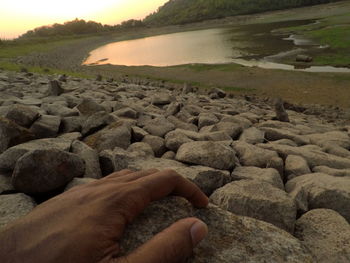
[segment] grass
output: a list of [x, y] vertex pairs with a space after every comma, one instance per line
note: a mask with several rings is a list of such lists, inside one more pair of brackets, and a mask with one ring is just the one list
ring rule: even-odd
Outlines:
[[242, 66], [237, 64], [231, 63], [227, 64], [191, 64], [175, 66], [173, 67], [175, 68], [179, 67], [188, 69], [196, 72], [200, 72], [213, 70], [225, 72], [228, 72], [242, 68], [244, 67]]

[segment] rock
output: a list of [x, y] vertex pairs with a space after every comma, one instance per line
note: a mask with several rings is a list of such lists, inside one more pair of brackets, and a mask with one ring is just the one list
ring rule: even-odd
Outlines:
[[36, 204], [32, 198], [24, 194], [20, 193], [19, 194], [1, 195], [0, 196], [0, 231], [5, 228], [5, 226], [20, 218], [24, 217], [26, 215], [35, 208]]
[[169, 116], [168, 118], [167, 116], [167, 120], [174, 124], [177, 129], [181, 129], [191, 131], [197, 132], [198, 130], [197, 126], [191, 123], [188, 123], [184, 122], [177, 118], [173, 116]]
[[205, 126], [209, 126], [215, 124], [219, 122], [219, 119], [212, 113], [201, 113], [199, 114], [198, 123], [198, 128], [200, 129], [204, 127]]
[[278, 157], [272, 157], [267, 164], [266, 168], [272, 168], [276, 169], [279, 173], [282, 179], [283, 178], [284, 180], [284, 162], [282, 158]]
[[134, 109], [127, 107], [125, 108], [123, 108], [118, 110], [114, 112], [114, 116], [115, 115], [119, 117], [122, 117], [134, 119], [137, 119], [138, 115], [137, 111], [134, 110]]
[[343, 217], [333, 210], [327, 209], [315, 209], [305, 214], [297, 220], [296, 227], [295, 236], [300, 239], [302, 243], [308, 248], [315, 257], [319, 263], [342, 263], [350, 262], [350, 225]]
[[177, 102], [173, 102], [171, 103], [167, 106], [166, 111], [164, 115], [166, 117], [170, 116], [175, 115], [180, 111], [182, 106], [184, 106], [181, 103]]
[[146, 131], [152, 135], [156, 136], [163, 137], [169, 132], [175, 129], [175, 125], [168, 121], [166, 118], [162, 117], [158, 117], [150, 121], [144, 126], [144, 130]]
[[131, 144], [127, 150], [127, 151], [132, 153], [136, 155], [138, 157], [154, 157], [154, 153], [153, 150], [149, 144], [142, 142], [139, 142]]
[[289, 139], [295, 142], [298, 146], [309, 144], [310, 142], [310, 140], [306, 137], [294, 134], [288, 130], [283, 129], [269, 128], [262, 127], [261, 130], [263, 130], [265, 133], [265, 139], [268, 141], [274, 141], [282, 139]]
[[299, 62], [304, 62], [309, 63], [313, 61], [313, 59], [311, 56], [307, 55], [304, 55], [300, 54], [296, 56], [296, 61]]
[[33, 134], [28, 130], [18, 125], [14, 122], [5, 118], [0, 117], [0, 154], [2, 153], [9, 148], [16, 145], [32, 140], [35, 138]]
[[93, 100], [91, 99], [84, 98], [82, 102], [77, 106], [77, 108], [81, 114], [82, 115], [84, 115], [89, 116], [93, 114], [101, 111], [105, 111], [105, 108]]
[[42, 107], [47, 111], [47, 113], [50, 115], [58, 116], [60, 117], [64, 117], [79, 116], [79, 112], [75, 109], [71, 109], [63, 105], [57, 104], [49, 104]]
[[145, 136], [149, 134], [149, 133], [144, 130], [143, 129], [136, 126], [132, 126], [131, 128], [132, 136], [132, 140], [136, 142], [142, 141]]
[[221, 143], [217, 142], [204, 141], [202, 142], [191, 142], [183, 144], [178, 150], [176, 157], [176, 160], [188, 163], [202, 165], [218, 169], [225, 170], [229, 170], [234, 168], [236, 164], [236, 160], [235, 151], [231, 148]]
[[30, 129], [30, 130], [38, 139], [43, 138], [52, 138], [57, 136], [60, 126], [61, 122], [61, 118], [57, 116], [46, 115], [42, 115], [39, 119], [34, 122]]
[[128, 168], [129, 163], [133, 160], [133, 158], [130, 153], [123, 149], [116, 147], [113, 151], [111, 150], [105, 150], [101, 152], [100, 151], [99, 157], [101, 169], [103, 176], [106, 176], [114, 172], [117, 172]]
[[71, 117], [66, 117], [61, 119], [61, 123], [60, 130], [64, 133], [77, 132], [81, 132], [83, 123], [84, 122], [84, 118], [75, 116]]
[[88, 178], [74, 178], [66, 187], [64, 191], [65, 192], [77, 186], [83, 185], [89, 183], [96, 182], [97, 180], [98, 179]]
[[85, 164], [85, 169], [84, 178], [91, 178], [98, 179], [102, 177], [101, 168], [100, 170], [99, 156], [97, 152], [84, 143], [78, 140], [75, 140], [72, 144], [71, 148], [71, 152], [77, 155], [84, 160]]
[[268, 222], [289, 232], [293, 233], [296, 216], [296, 206], [293, 200], [283, 190], [276, 188], [269, 183], [266, 183], [262, 181], [246, 180], [240, 180], [228, 184], [217, 190], [210, 196], [210, 200], [215, 204], [226, 210], [239, 215], [251, 217]]
[[241, 127], [242, 131], [243, 129], [247, 129], [253, 125], [253, 123], [251, 121], [244, 117], [238, 115], [236, 116], [227, 116], [222, 118], [221, 121], [222, 122], [228, 122], [237, 124]]
[[245, 166], [255, 166], [257, 167], [264, 168], [268, 167], [270, 162], [272, 158], [277, 157], [279, 157], [277, 153], [273, 151], [262, 149], [258, 147], [244, 142], [239, 141], [233, 143], [232, 146], [237, 153], [238, 158], [239, 156], [240, 163], [244, 165]]
[[182, 94], [186, 94], [195, 92], [195, 90], [192, 86], [187, 83], [184, 83], [184, 85], [182, 89]]
[[29, 128], [32, 124], [40, 115], [38, 111], [32, 109], [31, 107], [19, 105], [12, 105], [6, 115], [6, 118], [14, 122], [20, 126], [27, 128]]
[[325, 166], [317, 166], [312, 169], [312, 171], [315, 173], [322, 173], [334, 176], [341, 177], [347, 176], [350, 177], [350, 169], [336, 169]]
[[71, 141], [66, 139], [58, 138], [53, 138], [51, 139], [45, 139], [35, 140], [22, 144], [15, 146], [10, 148], [0, 155], [0, 171], [10, 172], [14, 169], [16, 162], [20, 157], [29, 152], [36, 150], [55, 149], [63, 151], [69, 151], [71, 146]]
[[285, 109], [284, 106], [284, 101], [283, 103], [282, 99], [277, 99], [275, 102], [275, 106], [276, 118], [278, 121], [285, 122], [290, 122], [288, 114]]
[[82, 125], [82, 134], [85, 136], [87, 136], [100, 130], [108, 125], [114, 121], [114, 118], [104, 111], [100, 111], [89, 116], [86, 120]]
[[163, 138], [156, 136], [151, 135], [147, 135], [143, 138], [142, 142], [146, 143], [150, 145], [156, 157], [161, 157], [167, 150], [166, 146], [165, 145], [165, 141]]
[[105, 128], [91, 135], [84, 139], [84, 142], [89, 146], [99, 152], [109, 149], [112, 150], [117, 147], [121, 148], [126, 149], [130, 146], [131, 138], [131, 129], [127, 125], [122, 122], [116, 122], [109, 125]]
[[333, 146], [337, 146], [341, 147], [345, 149], [349, 149], [350, 147], [350, 139], [349, 135], [345, 132], [337, 131], [330, 131], [332, 132], [327, 132], [319, 134], [310, 134], [305, 137], [309, 138], [311, 143], [317, 145], [321, 147], [324, 147], [332, 145]]
[[245, 130], [244, 130], [239, 139], [241, 141], [251, 144], [263, 143], [264, 141], [265, 136], [265, 132], [262, 131], [254, 127], [252, 127]]
[[234, 140], [238, 138], [242, 132], [242, 126], [236, 123], [221, 121], [215, 125], [213, 130], [222, 131], [229, 135]]
[[270, 168], [265, 169], [256, 167], [236, 167], [234, 171], [232, 172], [231, 177], [234, 180], [240, 180], [247, 179], [259, 181], [263, 181], [270, 184], [279, 189], [284, 190], [284, 185], [280, 175], [276, 169]]
[[286, 185], [286, 190], [292, 198], [294, 198], [300, 211], [305, 212], [312, 209], [321, 208], [326, 208], [335, 210], [343, 216], [350, 222], [350, 177], [334, 177], [326, 174], [318, 173], [314, 173], [312, 174], [303, 175], [290, 180]]
[[2, 173], [0, 173], [0, 195], [4, 194], [8, 194], [14, 192], [14, 189], [11, 180], [11, 175], [6, 174]]
[[57, 137], [60, 138], [66, 139], [72, 141], [77, 140], [81, 140], [82, 138], [82, 134], [79, 132], [74, 132], [72, 133], [66, 133], [59, 136]]
[[209, 92], [208, 94], [210, 95], [214, 94], [219, 98], [225, 98], [227, 94], [226, 93], [226, 92], [218, 88], [212, 88]]
[[165, 159], [174, 160], [176, 156], [176, 153], [172, 151], [167, 151], [167, 152], [163, 154], [161, 158]]
[[308, 164], [311, 169], [316, 166], [326, 166], [337, 169], [345, 169], [350, 168], [350, 159], [346, 158], [339, 157], [325, 153], [317, 149], [313, 149], [304, 147], [294, 147], [286, 145], [282, 145], [274, 144], [268, 143], [270, 144], [258, 144], [259, 147], [266, 149], [272, 150], [278, 152], [282, 158], [287, 158], [288, 155], [297, 155], [302, 157], [306, 160]]
[[60, 82], [56, 80], [53, 80], [49, 82], [49, 86], [48, 93], [49, 96], [60, 96], [63, 92], [64, 94], [64, 89], [62, 88]]
[[64, 186], [68, 183], [75, 177], [80, 177], [84, 175], [85, 167], [84, 161], [78, 156], [74, 154], [58, 150], [35, 150], [25, 154], [16, 163], [12, 178], [12, 182], [15, 189], [19, 191], [30, 195], [48, 193]]
[[165, 144], [167, 148], [175, 152], [177, 152], [177, 151], [182, 144], [187, 143], [192, 141], [194, 140], [189, 139], [187, 136], [182, 133], [176, 131], [172, 131], [168, 133], [167, 134], [165, 137]]
[[251, 218], [238, 216], [211, 205], [206, 209], [195, 209], [187, 202], [181, 198], [172, 197], [153, 203], [126, 229], [121, 242], [121, 250], [127, 254], [144, 243], [149, 240], [157, 233], [161, 231], [179, 219], [190, 217], [197, 217], [207, 223], [209, 230], [209, 234], [205, 240], [195, 249], [193, 258], [187, 262], [216, 263], [227, 263], [250, 262], [262, 263], [265, 262], [314, 262], [313, 256], [301, 244], [298, 240], [286, 232], [277, 228], [270, 224]]
[[170, 95], [165, 93], [159, 93], [161, 94], [156, 94], [152, 99], [152, 104], [154, 105], [161, 106], [166, 105], [171, 103], [172, 99]]
[[310, 174], [311, 172], [306, 160], [303, 157], [295, 155], [288, 155], [285, 162], [285, 174], [289, 180], [293, 179], [295, 177], [306, 174]]

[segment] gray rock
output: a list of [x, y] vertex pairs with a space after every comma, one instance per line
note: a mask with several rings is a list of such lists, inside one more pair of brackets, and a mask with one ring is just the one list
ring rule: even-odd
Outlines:
[[118, 110], [114, 112], [114, 116], [115, 115], [119, 117], [122, 117], [134, 119], [137, 119], [138, 115], [137, 111], [134, 110], [134, 109], [127, 107], [125, 108], [123, 108]]
[[350, 225], [343, 217], [333, 210], [327, 209], [315, 209], [305, 214], [296, 221], [296, 226], [295, 236], [300, 239], [302, 243], [311, 251], [319, 263], [345, 263], [350, 262]]
[[346, 158], [338, 157], [321, 151], [317, 149], [313, 149], [306, 147], [294, 147], [286, 145], [282, 145], [274, 144], [268, 143], [270, 144], [259, 144], [258, 146], [262, 148], [267, 149], [278, 152], [282, 158], [287, 158], [288, 155], [297, 155], [303, 157], [307, 161], [309, 166], [311, 169], [316, 166], [326, 166], [337, 169], [345, 169], [350, 168], [350, 159]]
[[82, 134], [85, 136], [87, 136], [105, 127], [114, 121], [114, 118], [104, 111], [100, 111], [89, 116], [86, 120], [82, 125]]
[[277, 157], [279, 157], [277, 153], [273, 151], [262, 149], [256, 146], [240, 141], [232, 143], [232, 146], [235, 150], [237, 153], [238, 158], [239, 156], [240, 163], [244, 165], [245, 166], [254, 166], [262, 168], [270, 167], [269, 165], [271, 161], [272, 158]]
[[8, 194], [14, 192], [14, 190], [11, 179], [12, 179], [10, 174], [0, 173], [0, 195], [3, 194]]
[[165, 141], [163, 138], [156, 136], [151, 135], [147, 135], [143, 138], [142, 142], [146, 143], [150, 145], [156, 157], [161, 157], [167, 150], [166, 146], [165, 145]]
[[166, 118], [168, 119], [167, 120], [174, 124], [177, 129], [181, 129], [191, 131], [197, 132], [198, 130], [197, 126], [191, 123], [187, 123], [183, 121], [182, 121], [174, 116], [170, 116]]
[[15, 146], [10, 148], [0, 155], [0, 171], [11, 172], [14, 168], [17, 160], [22, 156], [27, 153], [31, 151], [38, 150], [42, 150], [55, 149], [63, 151], [69, 151], [71, 146], [71, 141], [66, 139], [58, 138], [53, 138], [51, 139], [45, 139], [35, 140], [22, 144]]
[[216, 131], [222, 131], [229, 135], [232, 139], [237, 139], [240, 135], [242, 132], [242, 126], [239, 124], [225, 121], [221, 121], [215, 125], [212, 131], [218, 130]]
[[277, 170], [283, 179], [284, 179], [284, 162], [282, 158], [278, 157], [272, 157], [267, 164], [266, 168], [273, 168]]
[[19, 194], [1, 195], [0, 196], [0, 231], [6, 227], [9, 224], [13, 222], [18, 219], [22, 218], [35, 208], [36, 204], [32, 198], [24, 194], [20, 193]]
[[144, 142], [138, 142], [131, 144], [127, 150], [127, 151], [132, 153], [136, 156], [141, 157], [154, 157], [154, 153], [153, 150], [150, 145]]
[[77, 186], [78, 186], [94, 182], [98, 181], [96, 180], [98, 179], [88, 178], [74, 178], [66, 187], [64, 191], [66, 192], [67, 191]]
[[212, 113], [201, 113], [199, 114], [198, 123], [198, 128], [200, 129], [204, 127], [205, 126], [209, 126], [215, 124], [219, 122], [219, 119]]
[[210, 201], [224, 209], [239, 215], [252, 217], [261, 220], [274, 224], [274, 225], [292, 233], [293, 233], [297, 210], [294, 201], [289, 197], [287, 193], [280, 189], [276, 188], [269, 183], [266, 183], [262, 181], [246, 180], [240, 180], [228, 184], [217, 190], [210, 196]]
[[99, 152], [109, 149], [112, 150], [117, 147], [121, 148], [126, 149], [130, 146], [131, 140], [131, 128], [122, 122], [116, 122], [109, 125], [105, 128], [91, 135], [84, 139], [84, 142], [89, 146]]
[[244, 130], [239, 139], [241, 141], [248, 142], [246, 143], [253, 144], [262, 143], [264, 142], [265, 134], [264, 132], [254, 127], [252, 127], [245, 130]]
[[167, 134], [165, 137], [165, 144], [167, 148], [175, 152], [177, 152], [177, 151], [182, 144], [187, 143], [192, 141], [194, 140], [189, 139], [187, 136], [180, 132], [176, 131], [172, 131], [168, 133]]
[[350, 139], [349, 135], [345, 132], [337, 131], [330, 131], [332, 132], [327, 132], [318, 134], [314, 134], [306, 135], [307, 138], [309, 138], [311, 143], [317, 145], [321, 147], [329, 146], [329, 145], [341, 147], [345, 149], [349, 149], [350, 147]]
[[150, 121], [144, 126], [144, 130], [146, 131], [152, 135], [156, 136], [163, 137], [169, 132], [175, 129], [175, 125], [168, 121], [166, 118], [162, 117], [158, 117]]
[[269, 141], [274, 141], [284, 139], [289, 139], [293, 141], [298, 145], [303, 145], [310, 144], [310, 140], [307, 137], [298, 135], [291, 132], [291, 131], [284, 129], [268, 128], [262, 127], [261, 130], [263, 130], [265, 133], [265, 139]]
[[176, 153], [172, 151], [167, 151], [167, 152], [163, 154], [161, 158], [165, 159], [174, 160], [176, 156]]
[[285, 162], [285, 174], [289, 180], [293, 179], [295, 177], [306, 174], [310, 174], [311, 172], [306, 160], [303, 157], [295, 155], [288, 155]]
[[313, 61], [313, 58], [312, 57], [308, 55], [298, 54], [296, 57], [296, 62], [304, 62], [309, 63]]
[[16, 145], [32, 140], [35, 138], [33, 134], [29, 130], [22, 127], [18, 125], [14, 122], [5, 118], [0, 117], [0, 154], [2, 153], [9, 148]]
[[350, 177], [335, 177], [325, 174], [317, 173], [299, 176], [289, 181], [286, 185], [286, 190], [292, 198], [294, 198], [298, 206], [298, 208], [302, 213], [312, 209], [321, 208], [327, 208], [335, 210], [343, 216], [350, 222]]
[[60, 128], [63, 133], [77, 132], [81, 132], [83, 123], [84, 122], [84, 118], [76, 116], [72, 116], [74, 117], [68, 117], [62, 118], [61, 122], [61, 126]]
[[81, 140], [82, 138], [82, 134], [79, 132], [74, 132], [70, 133], [66, 133], [59, 136], [57, 137], [59, 138], [66, 139], [72, 141], [77, 140]]
[[125, 231], [121, 244], [121, 250], [127, 254], [144, 243], [149, 240], [157, 233], [161, 231], [179, 219], [190, 217], [197, 217], [207, 223], [209, 230], [209, 234], [205, 240], [195, 249], [193, 258], [187, 262], [215, 263], [236, 263], [247, 262], [251, 263], [276, 262], [291, 262], [295, 263], [314, 262], [313, 256], [301, 244], [298, 240], [286, 232], [270, 224], [251, 218], [238, 216], [211, 205], [206, 209], [195, 209], [187, 202], [181, 198], [171, 197], [160, 201], [152, 203]]
[[21, 105], [14, 105], [9, 108], [9, 109], [6, 115], [7, 119], [11, 120], [20, 126], [27, 128], [29, 128], [32, 124], [40, 115], [38, 111], [34, 110], [30, 107]]
[[101, 170], [103, 176], [106, 176], [114, 172], [117, 172], [128, 168], [129, 164], [133, 159], [134, 158], [131, 153], [130, 153], [123, 149], [116, 147], [113, 151], [111, 150], [105, 150], [99, 153], [99, 157]]
[[63, 92], [64, 94], [64, 90], [61, 86], [60, 82], [56, 80], [53, 80], [49, 82], [49, 86], [48, 93], [49, 96], [58, 96], [62, 94]]
[[275, 187], [284, 190], [284, 185], [280, 175], [276, 169], [270, 168], [262, 169], [264, 168], [252, 167], [236, 167], [236, 169], [232, 172], [231, 177], [234, 180], [240, 180], [247, 179], [259, 181], [263, 181], [269, 183]]
[[59, 116], [60, 117], [64, 117], [79, 116], [79, 112], [75, 109], [71, 109], [63, 105], [61, 105], [56, 103], [54, 104], [50, 104], [43, 106], [45, 105], [41, 106], [46, 110], [49, 115]]
[[105, 108], [93, 100], [91, 99], [84, 98], [82, 102], [77, 106], [77, 108], [81, 114], [82, 115], [90, 116], [91, 115], [100, 111], [105, 111]]
[[317, 166], [313, 168], [312, 171], [316, 173], [322, 173], [334, 176], [341, 177], [347, 176], [350, 177], [350, 169], [336, 169], [325, 166]]
[[204, 141], [202, 142], [191, 142], [183, 144], [178, 150], [176, 157], [176, 160], [188, 163], [207, 166], [210, 167], [223, 170], [229, 170], [234, 168], [236, 164], [236, 160], [235, 151], [231, 148], [221, 143], [217, 142], [208, 142]]
[[163, 93], [159, 93], [161, 94], [156, 94], [152, 99], [152, 103], [153, 105], [157, 105], [161, 106], [163, 105], [170, 104], [172, 100], [171, 96], [169, 94]]
[[84, 177], [87, 178], [91, 178], [98, 179], [102, 177], [101, 168], [100, 170], [99, 156], [97, 152], [81, 141], [75, 140], [72, 144], [71, 148], [71, 152], [77, 155], [85, 161], [85, 170]]
[[60, 126], [61, 122], [61, 118], [57, 116], [46, 115], [42, 115], [39, 119], [34, 122], [30, 129], [31, 132], [38, 138], [51, 138], [56, 137], [59, 131]]
[[288, 114], [285, 109], [284, 106], [284, 101], [283, 103], [282, 99], [277, 99], [275, 102], [275, 106], [276, 118], [278, 121], [285, 122], [290, 122]]
[[181, 103], [177, 102], [173, 102], [171, 103], [167, 106], [164, 116], [165, 114], [165, 117], [171, 116], [176, 114], [180, 111], [182, 106], [184, 106]]
[[142, 141], [145, 136], [149, 134], [149, 133], [144, 130], [143, 129], [136, 126], [132, 126], [131, 128], [132, 136], [132, 140], [136, 142]]
[[40, 194], [47, 193], [60, 188], [64, 186], [68, 183], [75, 177], [80, 177], [84, 175], [85, 167], [84, 161], [77, 155], [63, 151], [57, 150], [34, 150], [22, 156], [16, 163], [12, 178], [12, 182], [15, 189], [26, 194]]
[[219, 98], [225, 98], [227, 94], [226, 93], [226, 92], [221, 89], [217, 88], [213, 88], [207, 93], [210, 95], [214, 94]]

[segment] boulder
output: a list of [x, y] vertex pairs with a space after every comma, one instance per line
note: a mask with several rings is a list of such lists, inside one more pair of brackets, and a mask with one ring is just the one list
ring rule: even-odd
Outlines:
[[163, 137], [169, 132], [175, 129], [176, 128], [175, 125], [168, 121], [166, 118], [162, 117], [158, 117], [150, 121], [143, 127], [145, 131], [146, 131], [150, 134], [156, 136]]
[[297, 210], [293, 199], [289, 197], [286, 192], [262, 181], [248, 180], [241, 180], [232, 182], [215, 191], [210, 197], [210, 200], [215, 204], [226, 210], [239, 215], [252, 217], [264, 221], [268, 222], [289, 232], [293, 233]]
[[71, 109], [65, 106], [66, 105], [61, 105], [57, 103], [53, 104], [43, 105], [42, 107], [46, 110], [49, 115], [59, 116], [60, 117], [64, 117], [79, 116], [79, 112], [75, 109]]
[[136, 142], [142, 141], [145, 136], [149, 134], [149, 133], [142, 129], [142, 128], [135, 126], [133, 126], [131, 127], [132, 139], [135, 143]]
[[0, 195], [4, 194], [8, 194], [14, 192], [14, 189], [12, 183], [12, 179], [10, 174], [0, 173]]
[[82, 115], [90, 116], [91, 115], [100, 111], [105, 111], [105, 108], [93, 100], [92, 99], [84, 98], [82, 102], [77, 106], [77, 108], [81, 114]]
[[161, 158], [172, 160], [174, 160], [176, 156], [176, 153], [172, 151], [167, 151], [167, 152], [163, 154]]
[[254, 127], [251, 127], [247, 129], [243, 131], [243, 132], [239, 138], [239, 140], [247, 143], [252, 144], [263, 143], [265, 139], [265, 133], [262, 131]]
[[121, 148], [126, 149], [130, 146], [131, 140], [131, 128], [123, 122], [114, 122], [103, 129], [85, 138], [84, 141], [87, 145], [99, 152], [109, 149], [112, 150], [117, 147]]
[[64, 94], [64, 90], [61, 86], [60, 82], [56, 80], [51, 80], [49, 83], [48, 95], [51, 96], [60, 96], [63, 92]]
[[191, 131], [197, 132], [198, 131], [198, 127], [195, 125], [191, 123], [187, 123], [183, 121], [182, 121], [174, 116], [171, 116], [167, 117], [167, 120], [174, 124], [177, 129], [181, 129]]
[[83, 123], [85, 119], [83, 117], [73, 116], [71, 117], [66, 117], [61, 119], [61, 122], [60, 131], [64, 133], [77, 132], [81, 132]]
[[271, 161], [271, 159], [279, 156], [276, 152], [259, 148], [259, 147], [247, 143], [245, 142], [239, 141], [233, 143], [232, 146], [237, 153], [237, 155], [239, 158], [241, 164], [245, 166], [254, 166], [263, 168], [270, 167], [269, 165]]
[[276, 99], [274, 107], [275, 106], [276, 118], [278, 121], [285, 122], [290, 122], [288, 114], [285, 109], [284, 107], [284, 103], [282, 99]]
[[126, 255], [144, 243], [179, 219], [190, 217], [197, 217], [207, 223], [209, 229], [209, 233], [207, 237], [194, 251], [193, 257], [187, 262], [216, 263], [230, 263], [253, 262], [259, 263], [268, 262], [291, 262], [295, 263], [314, 262], [314, 258], [308, 251], [296, 238], [284, 231], [270, 224], [252, 218], [235, 215], [210, 204], [207, 209], [194, 209], [188, 202], [181, 198], [174, 197], [170, 197], [160, 201], [152, 203], [126, 230], [121, 241], [121, 249]]
[[83, 176], [85, 171], [85, 162], [77, 155], [63, 151], [50, 149], [52, 150], [35, 150], [25, 154], [16, 163], [12, 178], [13, 187], [18, 191], [31, 195], [48, 193], [63, 187], [74, 178]]
[[182, 106], [184, 106], [181, 103], [177, 102], [174, 102], [170, 103], [167, 107], [164, 115], [166, 116], [164, 117], [172, 116], [176, 114], [180, 111]]
[[14, 221], [23, 217], [26, 215], [35, 208], [36, 204], [34, 200], [30, 197], [22, 193], [18, 193], [20, 194], [0, 195], [0, 231], [6, 227], [6, 226]]
[[96, 150], [93, 149], [84, 143], [78, 140], [75, 140], [72, 144], [71, 148], [71, 152], [77, 155], [84, 160], [85, 164], [85, 169], [84, 178], [91, 178], [98, 179], [102, 177], [101, 168], [100, 170], [99, 156]]
[[157, 94], [153, 96], [152, 100], [152, 104], [154, 105], [161, 106], [166, 105], [171, 103], [172, 99], [170, 95], [166, 93], [159, 93], [161, 94]]
[[322, 173], [330, 175], [339, 177], [343, 177], [345, 176], [350, 177], [350, 169], [336, 169], [325, 166], [317, 166], [312, 169], [312, 171], [315, 173]]
[[284, 185], [280, 175], [276, 169], [270, 168], [262, 169], [264, 168], [240, 166], [242, 167], [236, 167], [234, 171], [232, 172], [231, 177], [234, 180], [242, 180], [247, 179], [259, 181], [263, 181], [270, 184], [279, 189], [284, 190]]
[[4, 152], [6, 150], [11, 147], [34, 139], [35, 138], [33, 134], [29, 130], [22, 127], [18, 125], [14, 122], [5, 118], [0, 117], [0, 154]]
[[311, 56], [307, 55], [304, 55], [300, 54], [296, 56], [296, 62], [304, 62], [309, 63], [313, 61], [313, 58]]
[[104, 111], [100, 111], [89, 116], [86, 120], [82, 125], [82, 135], [87, 136], [96, 132], [107, 126], [109, 124], [114, 122], [114, 118]]
[[225, 145], [219, 142], [202, 141], [200, 142], [191, 142], [183, 144], [178, 150], [176, 157], [176, 160], [192, 164], [202, 165], [218, 169], [225, 170], [229, 170], [235, 167], [237, 162], [235, 152], [232, 148]]
[[285, 162], [285, 176], [287, 176], [287, 180], [290, 180], [294, 178], [295, 177], [306, 174], [310, 174], [311, 172], [306, 160], [303, 157], [295, 155], [288, 155]]
[[335, 210], [343, 216], [350, 222], [350, 177], [334, 177], [330, 175], [319, 173], [314, 173], [312, 174], [303, 175], [290, 180], [286, 185], [286, 190], [292, 198], [294, 198], [300, 211], [305, 212], [312, 209], [321, 208], [326, 208]]
[[123, 108], [118, 110], [113, 113], [115, 115], [119, 117], [129, 118], [133, 119], [137, 119], [138, 115], [138, 112], [133, 109], [129, 107], [125, 107], [127, 108]]
[[34, 122], [30, 129], [30, 130], [38, 139], [41, 138], [51, 138], [56, 137], [59, 131], [60, 126], [61, 122], [61, 118], [57, 116], [46, 115], [42, 115], [41, 117]]
[[9, 108], [9, 109], [6, 115], [6, 118], [14, 122], [20, 126], [27, 128], [29, 128], [32, 124], [40, 115], [38, 111], [34, 110], [30, 107], [21, 105], [14, 105]]
[[140, 157], [154, 157], [154, 153], [152, 147], [148, 144], [144, 142], [138, 142], [131, 144], [127, 150], [127, 151], [131, 153], [135, 156]]
[[300, 239], [303, 245], [305, 245], [315, 257], [319, 263], [345, 263], [350, 262], [350, 225], [341, 215], [334, 211], [329, 209], [314, 209], [304, 215], [296, 221], [296, 226], [295, 236]]
[[165, 145], [165, 141], [163, 138], [156, 136], [151, 135], [147, 135], [143, 138], [142, 142], [146, 143], [150, 145], [156, 157], [161, 157], [167, 150], [166, 146]]
[[198, 123], [198, 128], [200, 129], [206, 126], [209, 126], [215, 124], [219, 122], [219, 119], [214, 115], [216, 114], [210, 113], [201, 113], [199, 114]]
[[227, 94], [226, 93], [226, 92], [221, 89], [217, 88], [213, 88], [207, 93], [210, 95], [214, 94], [218, 97], [216, 98], [225, 98]]
[[288, 130], [284, 129], [268, 128], [262, 127], [261, 130], [263, 130], [265, 133], [265, 139], [268, 141], [274, 141], [282, 139], [289, 139], [293, 141], [298, 145], [300, 146], [303, 145], [310, 144], [310, 140], [307, 137], [298, 135]]
[[175, 152], [177, 152], [177, 151], [181, 145], [185, 143], [191, 142], [194, 141], [190, 139], [184, 134], [175, 130], [168, 133], [167, 134], [165, 137], [165, 144], [167, 148]]

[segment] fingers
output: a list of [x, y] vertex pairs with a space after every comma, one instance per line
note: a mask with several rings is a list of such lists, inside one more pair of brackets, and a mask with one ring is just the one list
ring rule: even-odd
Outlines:
[[136, 180], [150, 175], [156, 173], [160, 171], [157, 169], [150, 169], [148, 170], [144, 170], [127, 174], [123, 176], [118, 178], [118, 182], [128, 182]]
[[198, 207], [206, 207], [209, 201], [207, 196], [202, 192], [198, 186], [181, 176], [172, 170], [165, 170], [160, 172], [152, 174], [146, 177], [139, 179], [138, 181], [140, 184], [142, 190], [140, 192], [145, 200], [155, 201], [160, 199], [171, 194], [183, 197], [190, 201], [194, 205]]
[[175, 263], [182, 262], [192, 255], [194, 247], [198, 245], [200, 241], [204, 239], [208, 232], [207, 226], [201, 220], [194, 218], [187, 218], [177, 222], [157, 235], [152, 239], [131, 254], [124, 258], [118, 259], [120, 260], [116, 262], [154, 263]]
[[118, 172], [115, 172], [101, 179], [101, 180], [105, 180], [115, 178], [119, 178], [129, 174], [134, 173], [134, 171], [126, 169], [124, 170], [122, 170]]

